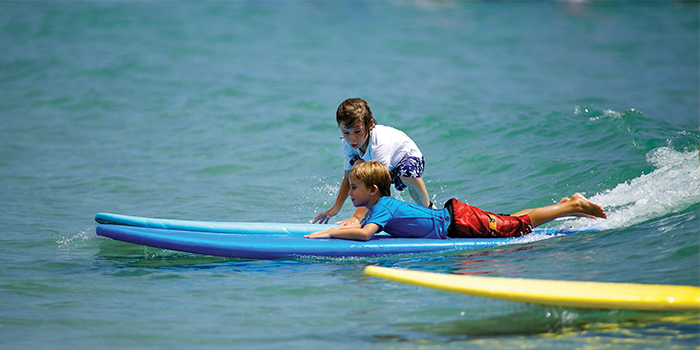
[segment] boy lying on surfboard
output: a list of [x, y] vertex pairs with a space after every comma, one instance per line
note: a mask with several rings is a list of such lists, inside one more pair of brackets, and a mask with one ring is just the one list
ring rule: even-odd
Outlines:
[[368, 208], [368, 213], [361, 224], [334, 227], [304, 236], [308, 238], [337, 238], [357, 240], [368, 240], [376, 233], [383, 231], [395, 237], [412, 238], [479, 238], [516, 237], [531, 233], [532, 228], [561, 217], [607, 218], [604, 208], [577, 193], [570, 198], [563, 198], [558, 204], [531, 209], [522, 210], [512, 215], [497, 215], [463, 203], [453, 198], [446, 202], [444, 209], [438, 210], [422, 207], [390, 197], [391, 176], [387, 168], [377, 161], [370, 161], [354, 166], [348, 177], [350, 187], [349, 194], [354, 206]]

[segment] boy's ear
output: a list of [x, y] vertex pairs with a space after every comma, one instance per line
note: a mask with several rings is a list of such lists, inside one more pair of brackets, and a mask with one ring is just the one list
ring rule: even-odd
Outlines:
[[377, 185], [372, 185], [372, 188], [370, 190], [370, 195], [376, 195], [379, 191], [379, 189]]

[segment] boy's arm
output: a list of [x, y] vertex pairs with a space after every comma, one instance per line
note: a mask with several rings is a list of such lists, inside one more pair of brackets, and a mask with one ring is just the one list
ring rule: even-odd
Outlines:
[[350, 226], [341, 226], [328, 229], [307, 235], [304, 236], [307, 238], [336, 238], [368, 241], [379, 229], [379, 225], [372, 223], [367, 223], [364, 227]]
[[361, 206], [356, 208], [356, 210], [354, 214], [351, 218], [344, 220], [336, 222], [336, 224], [338, 224], [341, 226], [359, 226], [365, 213], [366, 213], [368, 209], [363, 206]]

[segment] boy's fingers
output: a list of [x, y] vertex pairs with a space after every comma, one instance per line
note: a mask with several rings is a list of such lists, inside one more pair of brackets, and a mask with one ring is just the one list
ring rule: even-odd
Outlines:
[[322, 214], [317, 214], [312, 223], [326, 224], [328, 221], [330, 217], [326, 214], [324, 213], [320, 213]]

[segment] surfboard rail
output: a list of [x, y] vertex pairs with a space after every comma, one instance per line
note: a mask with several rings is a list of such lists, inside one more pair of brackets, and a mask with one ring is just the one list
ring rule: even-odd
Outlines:
[[366, 266], [363, 272], [368, 275], [419, 286], [482, 297], [544, 305], [592, 309], [628, 310], [647, 311], [682, 311], [691, 310], [700, 311], [700, 288], [692, 286], [600, 282], [531, 279], [500, 277], [456, 275], [373, 266]]
[[95, 221], [100, 224], [106, 224], [150, 228], [191, 231], [211, 232], [222, 233], [248, 233], [259, 234], [263, 233], [272, 234], [307, 234], [338, 226], [331, 224], [291, 223], [269, 223], [247, 222], [229, 222], [186, 220], [154, 218], [107, 213], [98, 213], [95, 217]]

